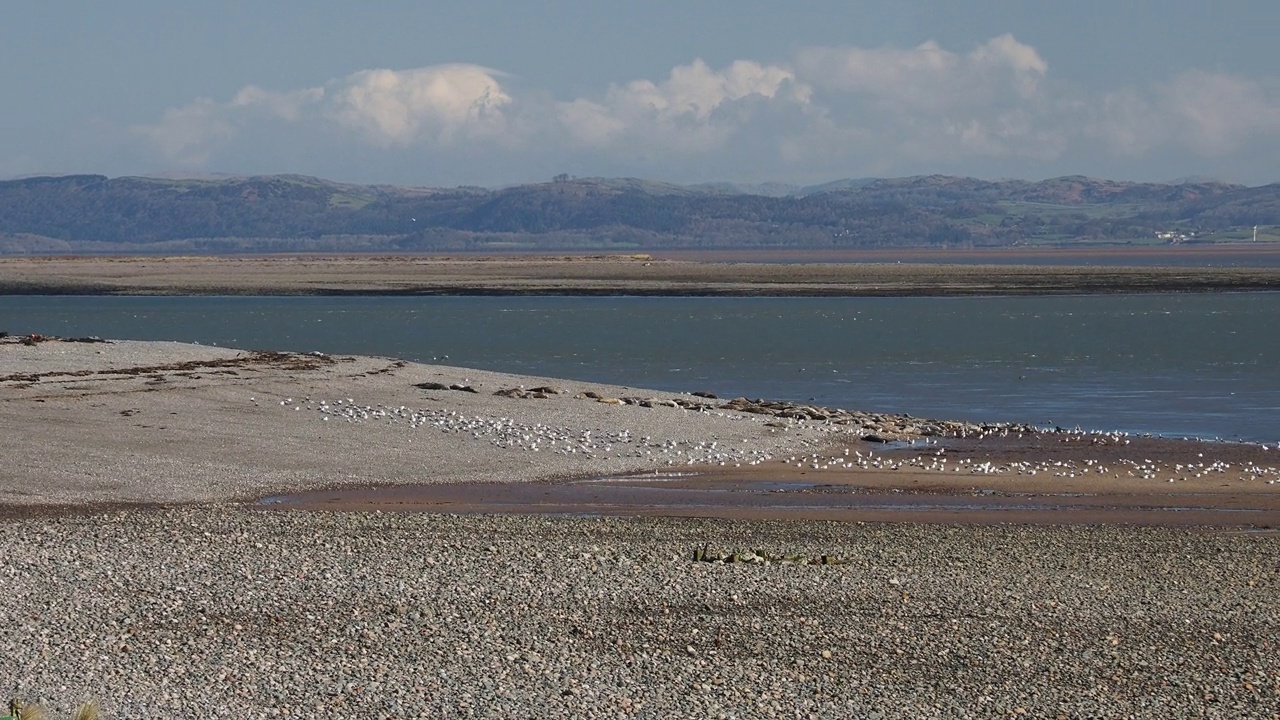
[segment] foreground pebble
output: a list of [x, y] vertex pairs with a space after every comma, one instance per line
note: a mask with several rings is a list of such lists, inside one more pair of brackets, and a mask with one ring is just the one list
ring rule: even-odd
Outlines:
[[[274, 512], [229, 506], [0, 521], [0, 675], [9, 691], [64, 714], [81, 699], [98, 699], [105, 718], [216, 717], [1203, 717], [1272, 717], [1280, 703], [1280, 538], [1274, 535], [1115, 528], [963, 527], [649, 519], [455, 516]], [[715, 553], [840, 558], [840, 564], [695, 562], [692, 552]]]

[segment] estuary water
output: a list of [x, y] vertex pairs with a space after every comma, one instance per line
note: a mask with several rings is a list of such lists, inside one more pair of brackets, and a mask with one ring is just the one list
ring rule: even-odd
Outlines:
[[1280, 443], [1280, 293], [1237, 294], [936, 298], [221, 297], [0, 296], [0, 331], [192, 342], [241, 348], [379, 355], [428, 362], [677, 391], [707, 390], [723, 397], [744, 396], [812, 402], [828, 406], [952, 419], [1025, 422], [1037, 425]]

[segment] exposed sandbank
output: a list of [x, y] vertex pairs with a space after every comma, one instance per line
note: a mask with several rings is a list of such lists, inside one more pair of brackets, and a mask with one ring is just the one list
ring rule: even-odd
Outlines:
[[[698, 472], [700, 477], [664, 485], [669, 492], [649, 503], [635, 501], [642, 483], [614, 483], [606, 490], [620, 501], [591, 502], [602, 487], [583, 482], [541, 487], [569, 512], [977, 522], [1121, 522], [1274, 526], [1280, 522], [1280, 448], [1081, 433], [1032, 433], [1026, 426], [984, 426], [864, 413], [767, 406], [651, 391], [372, 358], [243, 351], [173, 343], [52, 341], [28, 343], [9, 337], [0, 342], [0, 450], [4, 458], [0, 504], [27, 507], [112, 503], [185, 503], [251, 501], [268, 495], [364, 488], [466, 483], [419, 496], [402, 489], [394, 502], [402, 508], [454, 511], [545, 511], [526, 488], [494, 506], [487, 483], [538, 483], [670, 471]], [[307, 497], [307, 507], [388, 508], [375, 492]], [[696, 511], [727, 488], [738, 492], [721, 509]], [[885, 493], [909, 493], [919, 502], [872, 502]], [[867, 439], [917, 441], [888, 446]], [[676, 488], [703, 493], [677, 499]]]
[[768, 262], [746, 252], [738, 262], [722, 255], [709, 262], [656, 256], [606, 256], [420, 257], [416, 256], [104, 257], [0, 258], [0, 294], [344, 295], [590, 295], [733, 296], [940, 296], [1239, 291], [1280, 291], [1280, 267], [1163, 267], [988, 264], [921, 262], [886, 263], [882, 262]]

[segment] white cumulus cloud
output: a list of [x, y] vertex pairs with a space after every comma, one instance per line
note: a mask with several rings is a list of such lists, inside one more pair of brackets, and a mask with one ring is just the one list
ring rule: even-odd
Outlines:
[[381, 146], [405, 146], [424, 138], [446, 144], [462, 133], [491, 133], [502, 129], [504, 108], [513, 101], [497, 79], [497, 72], [479, 66], [458, 64], [399, 71], [383, 69], [358, 72], [344, 79], [332, 93], [331, 116], [342, 124], [359, 130], [369, 141]]
[[1085, 161], [1110, 169], [1115, 157], [1141, 162], [1160, 157], [1165, 168], [1184, 164], [1192, 175], [1197, 161], [1243, 158], [1262, 168], [1280, 142], [1280, 82], [1193, 69], [1145, 87], [1091, 91], [1056, 82], [1038, 49], [1004, 33], [967, 49], [948, 49], [931, 40], [912, 47], [812, 47], [799, 49], [789, 62], [764, 63], [744, 58], [718, 67], [697, 59], [673, 67], [665, 77], [631, 79], [565, 99], [497, 70], [470, 64], [446, 64], [400, 70], [368, 68], [313, 87], [277, 91], [249, 84], [226, 101], [200, 99], [166, 110], [154, 123], [133, 128], [167, 164], [188, 168], [230, 163], [257, 163], [256, 171], [344, 174], [343, 162], [371, 170], [399, 167], [407, 174], [428, 166], [433, 174], [410, 182], [512, 182], [531, 173], [635, 174], [674, 180], [823, 178], [943, 172], [1040, 176], [1088, 170]]
[[751, 119], [750, 100], [795, 104], [807, 103], [808, 89], [796, 83], [794, 73], [782, 67], [741, 60], [717, 71], [699, 59], [689, 64], [675, 67], [662, 82], [640, 79], [612, 87], [598, 100], [580, 98], [560, 104], [558, 117], [574, 142], [597, 148], [613, 146], [626, 150], [639, 140], [684, 151], [713, 149]]
[[224, 103], [202, 98], [183, 106], [166, 110], [158, 123], [135, 127], [135, 132], [150, 140], [165, 159], [185, 165], [204, 165], [218, 149], [233, 142], [249, 128], [260, 129], [264, 120], [287, 124], [334, 125], [354, 131], [367, 142], [382, 148], [409, 146], [420, 141], [444, 146], [464, 138], [491, 135], [502, 128], [504, 108], [513, 101], [497, 79], [498, 72], [472, 65], [452, 64], [399, 71], [383, 69], [360, 71], [322, 86], [281, 92], [250, 85]]
[[797, 59], [800, 76], [807, 82], [831, 91], [856, 95], [889, 108], [905, 111], [924, 111], [935, 112], [952, 108], [977, 106], [1012, 94], [1023, 99], [1034, 96], [1049, 67], [1035, 49], [1018, 41], [1012, 35], [1001, 35], [963, 55], [946, 50], [932, 40], [910, 49], [889, 48], [867, 49], [855, 47], [819, 47], [802, 50]]
[[[1185, 145], [1201, 155], [1210, 156], [1233, 152], [1252, 141], [1280, 137], [1280, 84], [1262, 82], [1227, 74], [1193, 70], [1180, 74], [1147, 93], [1124, 93], [1112, 105], [1127, 111], [1109, 116], [1106, 121], [1113, 136], [1125, 149], [1148, 148], [1161, 142]], [[1133, 142], [1145, 133], [1145, 141]]]
[[[808, 135], [801, 129], [788, 144], [788, 152], [797, 162], [843, 161], [873, 168], [891, 166], [893, 157], [911, 163], [961, 161], [967, 158], [1031, 158], [1042, 160], [1061, 156], [1067, 145], [1067, 131], [1054, 116], [1062, 109], [1041, 87], [1050, 68], [1034, 48], [1007, 34], [993, 38], [967, 53], [953, 52], [930, 40], [913, 48], [814, 47], [797, 53], [797, 79], [815, 89], [813, 102], [822, 109], [823, 118]], [[832, 146], [833, 137], [854, 140]]]

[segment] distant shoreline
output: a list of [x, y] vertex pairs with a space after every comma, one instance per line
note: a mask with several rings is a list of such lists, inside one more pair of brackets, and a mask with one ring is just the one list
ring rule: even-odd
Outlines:
[[671, 296], [872, 297], [1105, 294], [1280, 291], [1280, 266], [1233, 267], [1061, 264], [1089, 259], [1069, 252], [1032, 251], [1047, 264], [1009, 263], [1006, 253], [902, 254], [903, 261], [893, 261], [890, 251], [847, 256], [819, 251], [770, 257], [749, 250], [623, 255], [390, 256], [332, 255], [168, 257], [0, 257], [0, 295], [159, 295], [440, 296], [444, 295], [567, 296]]

